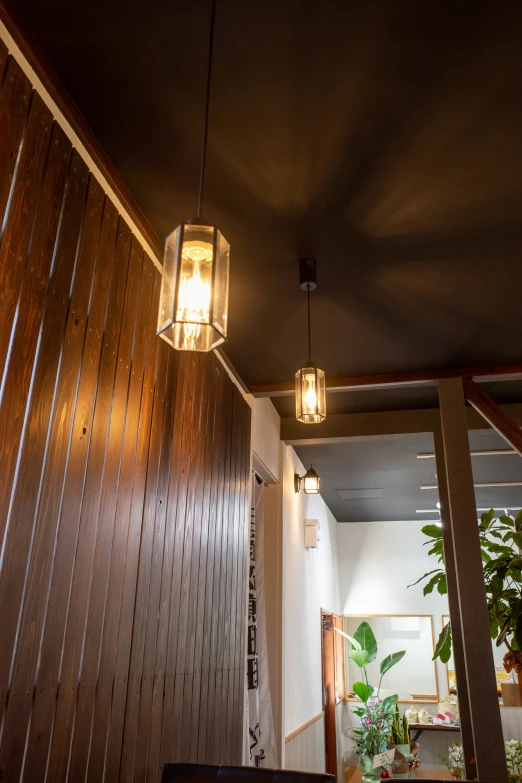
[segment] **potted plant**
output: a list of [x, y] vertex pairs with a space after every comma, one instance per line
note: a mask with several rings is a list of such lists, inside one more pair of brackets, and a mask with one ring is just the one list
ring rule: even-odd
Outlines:
[[386, 673], [404, 657], [405, 650], [391, 654], [381, 661], [379, 670], [380, 678], [377, 690], [368, 681], [368, 665], [376, 659], [378, 650], [377, 643], [369, 623], [365, 621], [360, 624], [353, 637], [347, 636], [352, 646], [348, 655], [361, 670], [363, 680], [353, 683], [353, 690], [363, 704], [352, 711], [360, 718], [360, 727], [352, 731], [356, 752], [359, 757], [364, 783], [376, 780], [381, 775], [389, 777], [389, 770], [385, 767], [373, 767], [374, 757], [386, 751], [398, 699], [397, 695], [388, 696], [380, 703], [379, 694], [382, 680]]
[[[497, 646], [506, 645], [507, 651], [503, 661], [506, 671], [514, 670], [519, 676], [519, 686], [522, 690], [522, 595], [522, 510], [515, 518], [505, 515], [495, 518], [494, 509], [482, 514], [478, 525], [490, 624], [491, 637], [496, 640]], [[436, 588], [441, 595], [447, 594], [447, 589], [441, 528], [432, 524], [422, 528], [422, 532], [429, 538], [426, 544], [431, 547], [428, 554], [436, 558], [440, 566], [424, 575], [413, 584], [417, 584], [430, 577], [422, 589], [425, 596]], [[448, 622], [442, 630], [437, 643], [434, 658], [439, 657], [443, 663], [447, 663], [451, 654], [451, 626]]]
[[396, 748], [396, 753], [394, 761], [394, 769], [393, 776], [399, 778], [404, 778], [408, 777], [410, 766], [410, 761], [414, 759], [411, 750], [409, 728], [408, 721], [406, 715], [401, 716], [397, 702], [394, 710], [389, 741], [390, 746]]

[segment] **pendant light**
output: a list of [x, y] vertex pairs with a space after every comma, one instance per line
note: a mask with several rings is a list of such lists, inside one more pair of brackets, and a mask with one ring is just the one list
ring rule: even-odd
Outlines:
[[229, 244], [218, 229], [202, 218], [202, 207], [207, 145], [216, 0], [212, 0], [210, 27], [205, 113], [203, 134], [197, 217], [179, 226], [166, 238], [158, 319], [157, 334], [177, 350], [208, 352], [224, 342], [227, 334], [229, 267]]
[[307, 291], [308, 305], [308, 361], [306, 365], [297, 371], [295, 378], [296, 388], [296, 419], [304, 423], [318, 423], [324, 420], [326, 416], [325, 375], [324, 371], [318, 368], [316, 364], [311, 361], [311, 330], [310, 307], [310, 291], [316, 289], [316, 263], [314, 258], [306, 258], [299, 261], [300, 274], [300, 287]]
[[303, 490], [305, 494], [318, 494], [320, 490], [320, 478], [316, 471], [315, 471], [312, 465], [302, 478], [298, 473], [294, 473], [294, 489], [297, 494], [300, 490], [302, 484], [303, 486]]

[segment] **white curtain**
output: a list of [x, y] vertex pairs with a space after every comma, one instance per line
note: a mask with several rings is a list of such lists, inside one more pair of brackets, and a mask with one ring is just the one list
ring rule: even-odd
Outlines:
[[252, 766], [273, 768], [277, 767], [277, 761], [272, 711], [269, 685], [264, 594], [264, 543], [263, 539], [264, 517], [264, 484], [253, 471], [252, 478], [252, 502], [250, 526], [250, 537], [248, 601], [247, 664], [246, 670], [247, 676], [247, 756], [245, 763]]

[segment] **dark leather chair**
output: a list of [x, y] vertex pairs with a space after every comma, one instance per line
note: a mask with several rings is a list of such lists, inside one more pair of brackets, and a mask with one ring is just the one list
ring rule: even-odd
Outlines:
[[335, 783], [334, 777], [328, 774], [319, 774], [287, 770], [278, 770], [250, 767], [217, 766], [194, 764], [178, 763], [176, 764], [166, 764], [163, 769], [161, 783], [202, 783], [213, 783], [217, 781], [221, 783]]

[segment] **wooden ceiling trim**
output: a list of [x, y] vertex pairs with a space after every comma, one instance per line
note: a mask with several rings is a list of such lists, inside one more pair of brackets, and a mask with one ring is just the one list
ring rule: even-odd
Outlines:
[[[450, 369], [439, 369], [423, 371], [331, 378], [326, 380], [326, 388], [328, 392], [359, 390], [378, 388], [386, 388], [398, 386], [435, 386], [439, 380], [451, 378], [480, 378], [481, 382], [496, 381], [500, 379], [505, 381], [522, 379], [522, 364], [510, 364], [508, 365], [498, 365]], [[249, 386], [250, 393], [256, 397], [273, 397], [289, 395], [295, 392], [295, 381], [285, 381], [280, 383], [262, 384], [254, 384]]]
[[467, 400], [473, 407], [498, 434], [522, 456], [522, 432], [516, 422], [511, 418], [470, 378], [466, 378], [463, 383], [464, 393]]

